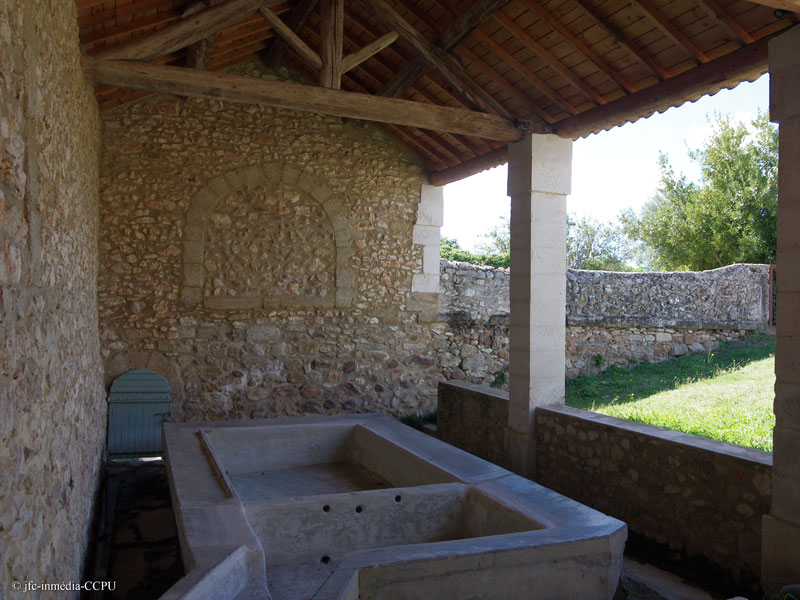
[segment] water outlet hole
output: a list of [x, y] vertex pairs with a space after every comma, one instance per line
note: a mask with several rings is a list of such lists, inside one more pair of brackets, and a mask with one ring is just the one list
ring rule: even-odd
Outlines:
[[329, 504], [328, 506], [327, 504], [323, 506], [323, 511], [326, 512], [330, 512], [331, 508]]
[[363, 511], [363, 507], [362, 505], [358, 505], [357, 507], [356, 505], [355, 511], [356, 513], [360, 513]]
[[394, 499], [396, 503], [397, 503], [401, 502], [402, 498], [400, 495], [396, 495]]
[[328, 564], [330, 561], [331, 560], [329, 556], [327, 555], [325, 555], [321, 557], [321, 563], [326, 564]]

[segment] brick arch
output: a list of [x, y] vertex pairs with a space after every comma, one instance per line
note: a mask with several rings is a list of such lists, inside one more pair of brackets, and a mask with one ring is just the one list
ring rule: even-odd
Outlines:
[[[275, 162], [260, 166], [239, 168], [210, 179], [198, 192], [187, 212], [184, 230], [182, 300], [187, 304], [221, 310], [240, 310], [281, 307], [328, 307], [345, 308], [352, 305], [356, 288], [356, 271], [352, 265], [352, 245], [355, 235], [347, 220], [343, 218], [342, 199], [332, 192], [325, 179], [313, 173], [303, 172], [290, 163]], [[248, 223], [235, 223], [241, 233], [255, 237], [239, 239], [235, 232], [227, 233], [220, 230], [234, 225], [232, 218], [224, 213], [230, 206], [221, 204], [226, 199], [231, 203], [250, 202], [251, 213], [244, 213]], [[279, 213], [282, 208], [296, 211], [294, 216], [279, 217], [281, 231], [270, 235], [311, 236], [305, 240], [293, 239], [288, 246], [267, 237], [264, 227], [272, 222], [268, 211]], [[286, 283], [288, 275], [280, 282], [263, 283], [272, 276], [279, 277], [281, 268], [302, 273], [303, 283]], [[244, 275], [237, 281], [234, 269], [246, 269], [233, 255], [237, 253], [249, 264], [251, 278]], [[254, 246], [270, 253], [260, 265], [252, 251]], [[253, 203], [253, 195], [267, 191], [263, 205]], [[210, 263], [217, 267], [217, 278], [207, 271]], [[302, 256], [297, 250], [305, 251], [306, 265], [298, 263]], [[231, 262], [226, 269], [213, 261]], [[226, 235], [228, 240], [223, 244], [215, 238]], [[261, 287], [252, 284], [263, 276]], [[272, 197], [269, 190], [276, 190], [276, 196]]]

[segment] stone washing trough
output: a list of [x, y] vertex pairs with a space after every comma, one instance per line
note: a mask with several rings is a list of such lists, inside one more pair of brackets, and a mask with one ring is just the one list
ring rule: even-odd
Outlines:
[[253, 598], [279, 600], [392, 600], [432, 598], [513, 599], [554, 598], [611, 599], [617, 586], [626, 534], [625, 524], [380, 414], [195, 423], [165, 423], [164, 449], [187, 575], [161, 598]]

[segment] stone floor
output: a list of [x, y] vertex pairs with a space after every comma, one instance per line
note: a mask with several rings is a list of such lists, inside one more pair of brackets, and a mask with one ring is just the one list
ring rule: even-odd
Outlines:
[[[162, 460], [131, 460], [110, 462], [104, 484], [103, 502], [105, 515], [101, 519], [95, 552], [94, 579], [116, 581], [116, 590], [111, 592], [82, 595], [85, 600], [147, 600], [159, 598], [170, 586], [183, 576], [177, 532], [171, 506], [165, 466]], [[614, 600], [722, 600], [726, 596], [701, 590], [674, 575], [626, 557], [621, 582]]]

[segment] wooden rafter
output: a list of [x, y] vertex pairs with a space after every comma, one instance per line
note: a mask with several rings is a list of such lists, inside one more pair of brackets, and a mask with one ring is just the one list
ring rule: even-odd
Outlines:
[[412, 50], [422, 62], [435, 72], [452, 88], [467, 99], [475, 106], [489, 113], [511, 117], [505, 108], [465, 73], [458, 62], [448, 53], [430, 42], [425, 38], [399, 14], [383, 0], [358, 0], [366, 9], [371, 11], [371, 15], [389, 30], [397, 31], [400, 40]]
[[[97, 53], [97, 58], [124, 60], [140, 60], [149, 61], [186, 47], [193, 43], [216, 33], [255, 13], [263, 0], [230, 0], [232, 1], [199, 12], [184, 20], [178, 21], [146, 37], [140, 38], [129, 43]], [[268, 0], [277, 5], [277, 0]]]
[[704, 53], [649, 0], [632, 0], [633, 4], [638, 5], [659, 29], [668, 37], [687, 52], [700, 64], [708, 63], [711, 59]]
[[516, 98], [528, 113], [534, 113], [542, 120], [548, 123], [552, 123], [557, 120], [539, 107], [533, 102], [523, 93], [519, 90], [506, 78], [462, 45], [459, 49], [460, 53], [464, 56], [493, 81], [508, 93]]
[[267, 6], [262, 4], [259, 9], [260, 13], [273, 29], [277, 35], [281, 38], [302, 58], [318, 71], [322, 70], [323, 66], [323, 62], [320, 56], [313, 50], [294, 32], [292, 28], [283, 22], [280, 17], [276, 14]]
[[524, 45], [537, 55], [544, 62], [565, 79], [597, 104], [604, 104], [608, 101], [574, 73], [547, 49], [506, 15], [502, 13], [498, 13], [495, 18]]
[[800, 0], [752, 0], [754, 3], [770, 7], [787, 11], [793, 11], [795, 12], [800, 11]]
[[575, 106], [562, 97], [529, 68], [499, 44], [490, 36], [480, 29], [476, 29], [474, 33], [480, 39], [491, 49], [493, 53], [499, 57], [520, 75], [530, 82], [552, 101], [557, 104], [564, 110], [572, 114], [577, 114], [579, 111]]
[[712, 88], [716, 90], [737, 85], [741, 81], [755, 79], [767, 70], [767, 43], [772, 36], [768, 36], [710, 62], [686, 71], [672, 78], [649, 87], [634, 95], [620, 98], [600, 107], [592, 109], [554, 124], [553, 131], [563, 137], [576, 138], [601, 129], [606, 129], [682, 103], [689, 99], [696, 99]]
[[508, 147], [504, 146], [453, 167], [434, 172], [430, 177], [430, 181], [432, 185], [440, 186], [456, 181], [505, 163], [508, 162]]
[[[436, 40], [436, 46], [447, 52], [453, 49], [460, 43], [479, 25], [507, 4], [511, 0], [474, 0], [468, 9], [451, 24]], [[411, 63], [388, 84], [384, 89], [383, 95], [394, 97], [401, 97], [419, 79], [428, 67], [425, 62], [416, 60]]]
[[577, 2], [585, 13], [600, 27], [608, 34], [614, 37], [621, 47], [627, 50], [628, 54], [651, 71], [661, 80], [670, 78], [670, 73], [659, 64], [647, 51], [636, 44], [636, 42], [628, 38], [622, 30], [616, 27], [598, 13], [597, 10], [587, 3], [581, 2]]
[[[286, 23], [290, 30], [296, 33], [299, 32], [305, 22], [315, 7], [317, 0], [298, 0], [293, 6]], [[265, 64], [272, 69], [276, 68], [280, 63], [288, 47], [288, 43], [284, 38], [275, 36], [276, 38], [266, 55], [265, 60]]]
[[524, 4], [548, 24], [577, 49], [589, 60], [604, 72], [625, 91], [630, 93], [637, 92], [636, 88], [592, 50], [587, 44], [560, 22], [556, 16], [554, 15], [536, 0], [524, 0]]
[[320, 0], [321, 22], [321, 36], [320, 53], [322, 60], [322, 68], [320, 76], [320, 85], [327, 88], [336, 89], [341, 89], [341, 66], [343, 55], [344, 31], [344, 0]]
[[367, 60], [393, 43], [399, 35], [393, 31], [387, 33], [360, 49], [349, 54], [342, 59], [341, 70], [343, 74], [348, 72], [363, 62]]
[[520, 139], [521, 133], [510, 120], [493, 115], [460, 109], [432, 105], [279, 81], [165, 66], [157, 66], [135, 61], [120, 62], [84, 57], [83, 65], [86, 78], [95, 84], [129, 88], [192, 97], [201, 97], [234, 102], [254, 103], [270, 106], [394, 124], [426, 129], [446, 131], [507, 142]]
[[715, 17], [723, 28], [734, 38], [737, 38], [746, 44], [752, 43], [756, 40], [715, 0], [695, 0], [707, 13]]

